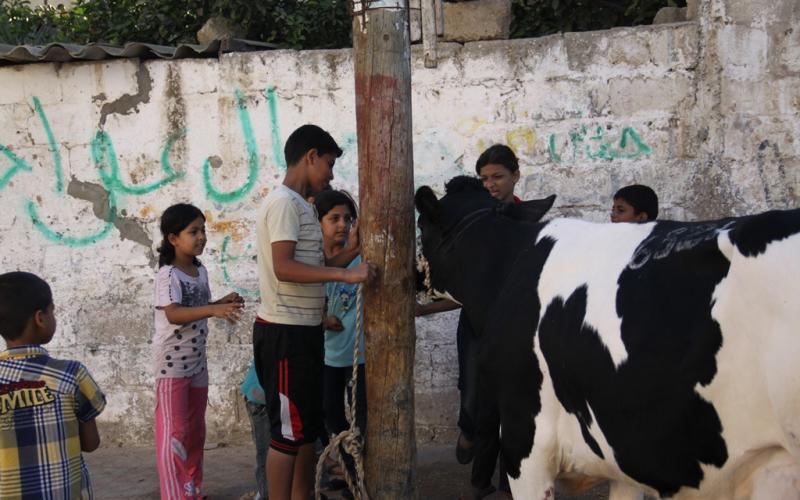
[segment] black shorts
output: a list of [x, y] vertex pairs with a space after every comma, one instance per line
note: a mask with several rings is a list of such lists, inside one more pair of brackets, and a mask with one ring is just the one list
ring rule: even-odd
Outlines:
[[264, 391], [270, 419], [271, 433], [270, 447], [285, 454], [296, 454], [300, 445], [314, 442], [324, 433], [323, 404], [324, 333], [322, 326], [300, 326], [255, 322], [253, 330], [254, 357], [256, 374]]

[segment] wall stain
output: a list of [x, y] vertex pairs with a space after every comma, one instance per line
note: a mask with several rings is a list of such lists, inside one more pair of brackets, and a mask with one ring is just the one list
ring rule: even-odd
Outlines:
[[147, 231], [137, 219], [116, 214], [114, 208], [109, 202], [114, 196], [100, 184], [85, 182], [72, 178], [67, 186], [67, 195], [92, 203], [93, 214], [99, 219], [111, 224], [119, 231], [121, 240], [129, 240], [144, 246], [147, 250], [147, 256], [152, 268], [157, 263], [157, 259], [152, 249], [153, 242]]
[[150, 102], [150, 93], [153, 87], [153, 81], [146, 64], [139, 64], [136, 75], [138, 89], [136, 94], [125, 94], [113, 101], [104, 103], [100, 111], [100, 116], [99, 127], [102, 128], [105, 124], [108, 116], [112, 114], [127, 115], [134, 111], [138, 112], [138, 105]]
[[207, 221], [209, 225], [210, 232], [219, 233], [229, 235], [232, 240], [237, 242], [243, 240], [246, 236], [250, 234], [252, 229], [250, 221], [244, 220], [222, 220], [213, 222], [207, 217]]

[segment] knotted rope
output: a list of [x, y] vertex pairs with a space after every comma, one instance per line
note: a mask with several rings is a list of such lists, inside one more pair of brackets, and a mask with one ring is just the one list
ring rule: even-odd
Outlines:
[[[416, 267], [419, 272], [423, 273], [424, 277], [423, 283], [425, 288], [424, 297], [424, 303], [428, 303], [432, 301], [436, 294], [432, 286], [430, 271], [430, 267], [428, 261], [419, 251], [416, 256]], [[420, 244], [418, 242], [417, 247], [419, 248]]]
[[362, 312], [362, 288], [359, 284], [357, 294], [356, 331], [353, 354], [353, 365], [350, 389], [350, 403], [345, 397], [345, 414], [349, 428], [332, 437], [329, 443], [322, 452], [316, 465], [315, 484], [315, 499], [320, 500], [321, 496], [320, 485], [325, 459], [332, 455], [333, 450], [342, 449], [353, 458], [355, 466], [355, 478], [352, 477], [344, 461], [342, 454], [338, 453], [338, 462], [343, 472], [345, 481], [356, 500], [370, 500], [364, 482], [363, 450], [364, 439], [361, 431], [356, 424], [356, 418], [359, 347], [361, 334]]

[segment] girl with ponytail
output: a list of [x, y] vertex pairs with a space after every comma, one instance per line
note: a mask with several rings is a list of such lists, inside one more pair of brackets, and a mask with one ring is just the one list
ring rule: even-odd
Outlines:
[[155, 333], [153, 341], [156, 388], [155, 426], [157, 461], [162, 499], [201, 498], [203, 453], [205, 434], [205, 415], [208, 391], [208, 378], [206, 348], [208, 330], [207, 317], [224, 318], [231, 322], [239, 320], [243, 306], [243, 299], [236, 293], [231, 293], [212, 303], [206, 269], [197, 258], [203, 251], [206, 244], [205, 217], [197, 207], [189, 204], [176, 204], [166, 209], [161, 218], [160, 226], [163, 239], [159, 249], [159, 268], [155, 283]]

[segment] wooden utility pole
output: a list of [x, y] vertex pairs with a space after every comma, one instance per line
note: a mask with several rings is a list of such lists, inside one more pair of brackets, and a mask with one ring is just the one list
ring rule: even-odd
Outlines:
[[414, 390], [413, 373], [415, 342], [414, 313], [414, 227], [410, 48], [407, 0], [357, 1], [354, 8], [353, 31], [356, 107], [359, 171], [361, 256], [379, 267], [379, 280], [364, 289], [366, 348], [366, 377], [368, 417], [366, 449], [366, 484], [371, 500], [415, 499], [416, 447], [414, 421]]

